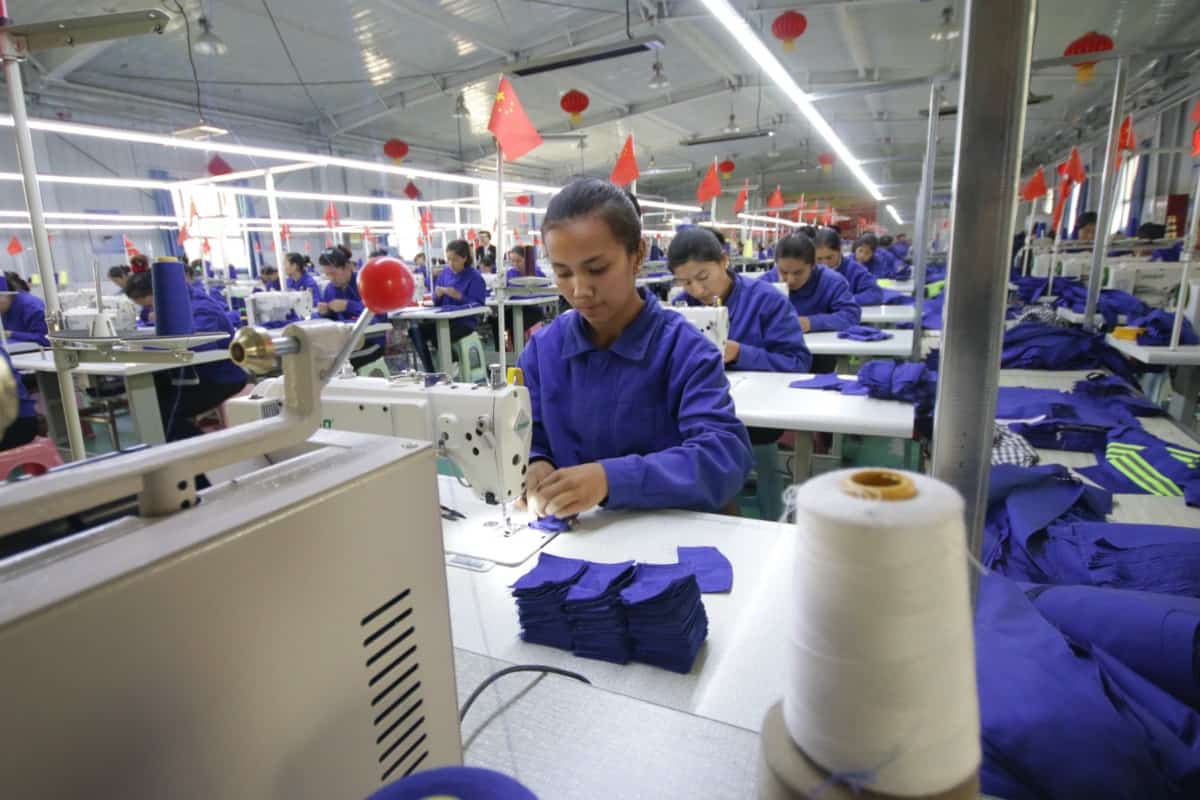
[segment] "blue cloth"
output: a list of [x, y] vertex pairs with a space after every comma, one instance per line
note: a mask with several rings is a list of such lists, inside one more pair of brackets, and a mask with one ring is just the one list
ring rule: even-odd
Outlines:
[[473, 800], [537, 800], [535, 794], [515, 780], [501, 773], [477, 767], [451, 766], [417, 772], [376, 791], [366, 800], [424, 800], [435, 797], [469, 798]]
[[606, 504], [610, 508], [684, 508], [716, 512], [724, 508], [742, 486], [753, 462], [747, 431], [736, 415], [719, 351], [682, 316], [662, 308], [652, 293], [638, 290], [645, 306], [609, 348], [600, 350], [590, 340], [590, 327], [577, 311], [568, 311], [532, 337], [518, 362], [531, 395], [533, 426], [530, 460], [546, 459], [561, 468], [596, 461], [604, 468], [610, 489]]
[[926, 298], [922, 306], [922, 325], [924, 329], [933, 330], [941, 330], [943, 326], [943, 317], [946, 294], [944, 292], [931, 298]]
[[[1133, 425], [1110, 429], [1105, 443], [1096, 448], [1097, 466], [1078, 468], [1078, 472], [1097, 484], [1116, 493], [1146, 494], [1151, 493], [1161, 496], [1183, 496], [1187, 505], [1200, 507], [1200, 452], [1170, 444]], [[1124, 471], [1132, 471], [1138, 480], [1134, 480]]]
[[[36, 407], [23, 382], [12, 363], [11, 358], [5, 349], [0, 348], [0, 357], [3, 357], [13, 375], [17, 387], [18, 399], [18, 416], [21, 418], [32, 417], [36, 417]], [[4, 433], [0, 431], [0, 437]]]
[[322, 293], [318, 283], [313, 275], [306, 272], [298, 279], [290, 277], [286, 277], [286, 288], [291, 291], [309, 290], [312, 295], [314, 308], [321, 300]]
[[509, 268], [506, 273], [506, 279], [510, 280], [514, 278], [529, 277], [538, 277], [543, 278], [547, 277], [541, 269], [535, 266], [532, 275], [528, 275], [521, 270], [515, 267]]
[[994, 573], [980, 578], [975, 625], [977, 685], [979, 689], [983, 755], [981, 785], [983, 793], [1015, 800], [1041, 800], [1045, 798], [1195, 798], [1200, 760], [1195, 738], [1200, 725], [1195, 713], [1097, 647], [1069, 640], [1043, 617], [1018, 585]]
[[894, 241], [890, 248], [894, 255], [901, 260], [907, 259], [911, 247], [907, 241]]
[[1059, 564], [1080, 567], [1065, 575], [1049, 575], [1052, 583], [1073, 583], [1196, 597], [1200, 597], [1200, 531], [1191, 528], [1127, 523], [1074, 522], [1049, 526], [1048, 534], [1059, 543], [1055, 557]]
[[[1131, 319], [1144, 315], [1148, 308], [1142, 300], [1123, 291], [1112, 289], [1102, 289], [1098, 297], [1097, 312], [1102, 315], [1106, 325], [1111, 328], [1119, 324], [1121, 316]], [[1065, 307], [1082, 314], [1086, 311], [1087, 287], [1077, 281], [1069, 281], [1062, 286], [1060, 294], [1055, 303], [1059, 307]]]
[[[455, 299], [446, 294], [435, 298], [434, 303], [440, 311], [484, 305], [487, 295], [487, 288], [481, 273], [473, 267], [467, 266], [457, 274], [449, 267], [444, 268], [437, 276], [435, 284], [435, 296], [437, 287], [446, 287], [454, 289], [462, 294], [462, 299]], [[478, 326], [479, 318], [474, 315], [456, 320], [465, 329], [474, 330]]]
[[[788, 299], [798, 315], [809, 319], [811, 332], [843, 330], [859, 323], [861, 316], [861, 308], [854, 300], [846, 279], [837, 272], [815, 264], [809, 279], [800, 289], [789, 292]], [[767, 284], [780, 282], [778, 270], [774, 267], [759, 279]]]
[[632, 644], [628, 636], [627, 623], [620, 592], [632, 583], [637, 572], [633, 561], [612, 564], [589, 562], [585, 571], [568, 591], [563, 606], [572, 634], [572, 652], [577, 656], [598, 659], [620, 664], [627, 663], [633, 656]]
[[[796, 316], [787, 299], [773, 285], [730, 272], [733, 287], [724, 303], [729, 310], [730, 326], [729, 339], [738, 342], [739, 352], [736, 360], [727, 365], [727, 369], [779, 372], [808, 372], [812, 363], [812, 357], [804, 342], [803, 333]], [[698, 306], [700, 302], [685, 293], [687, 305]]]
[[[1148, 314], [1129, 321], [1128, 326], [1146, 328], [1145, 333], [1139, 334], [1137, 338], [1138, 345], [1157, 346], [1169, 345], [1174, 321], [1174, 314], [1161, 310], [1154, 310]], [[1193, 345], [1200, 344], [1200, 339], [1197, 335], [1190, 321], [1185, 318], [1182, 323], [1179, 344], [1184, 345]]]
[[535, 567], [520, 577], [512, 586], [512, 593], [516, 601], [522, 640], [570, 650], [573, 638], [570, 623], [563, 604], [571, 587], [588, 568], [588, 562], [580, 559], [565, 558], [542, 552]]
[[1049, 325], [1035, 322], [1025, 322], [1006, 331], [1003, 340], [1001, 368], [1016, 368], [1058, 370], [1105, 369], [1128, 380], [1133, 381], [1133, 371], [1128, 361], [1104, 342], [1102, 335], [1089, 333], [1080, 329]]
[[1100, 647], [1158, 686], [1196, 709], [1200, 709], [1200, 599], [1148, 592], [1081, 586], [1039, 586], [1030, 596], [1040, 613], [1070, 639]]
[[529, 527], [538, 530], [550, 532], [563, 532], [571, 529], [571, 523], [570, 519], [561, 519], [552, 515], [548, 515], [539, 518], [529, 523]]
[[877, 305], [883, 304], [883, 291], [879, 286], [875, 276], [866, 268], [851, 258], [843, 257], [839, 265], [831, 268], [847, 280], [854, 299], [860, 306]]
[[865, 262], [860, 264], [868, 271], [876, 278], [897, 279], [902, 271], [897, 269], [897, 263], [888, 251], [881, 249], [876, 250], [872, 257]]
[[857, 381], [840, 379], [835, 373], [817, 374], [812, 378], [799, 380], [789, 383], [790, 388], [825, 390], [836, 390], [841, 391], [849, 386], [857, 386]]
[[857, 325], [843, 330], [838, 333], [838, 338], [859, 341], [877, 341], [886, 340], [892, 338], [892, 334], [871, 326], [865, 325]]
[[1179, 262], [1181, 257], [1183, 242], [1181, 241], [1165, 248], [1157, 248], [1152, 251], [1150, 260], [1153, 262]]
[[1077, 382], [1075, 391], [1068, 393], [1052, 390], [1017, 387], [1000, 387], [995, 418], [1028, 421], [1010, 423], [1009, 428], [1038, 448], [1088, 452], [1103, 448], [1111, 430], [1139, 424], [1134, 413], [1147, 414], [1162, 412], [1118, 377], [1097, 375], [1093, 379]]
[[918, 414], [924, 415], [931, 412], [936, 398], [937, 374], [920, 363], [898, 363], [888, 360], [873, 360], [862, 365], [857, 376], [858, 388], [842, 390], [846, 394], [866, 394], [875, 399], [894, 399], [913, 403]]
[[621, 593], [633, 659], [679, 673], [689, 673], [708, 633], [708, 621], [696, 576], [684, 565], [666, 565], [638, 564], [633, 580]]
[[690, 547], [678, 546], [677, 551], [678, 561], [689, 568], [696, 577], [701, 593], [721, 593], [731, 591], [733, 583], [733, 568], [728, 559], [715, 547], [708, 546]]
[[[228, 316], [226, 310], [207, 297], [192, 300], [192, 314], [196, 333], [206, 333], [223, 332], [228, 334], [228, 338], [190, 348], [194, 351], [215, 350], [228, 350], [232, 336], [236, 331]], [[247, 379], [247, 373], [231, 361], [226, 359], [193, 367], [196, 374], [202, 381], [223, 384], [244, 384]]]
[[2, 321], [7, 337], [12, 341], [33, 342], [49, 348], [48, 329], [45, 317], [45, 305], [41, 298], [26, 292], [18, 291], [10, 297], [12, 302], [8, 311], [2, 315]]
[[337, 287], [332, 281], [326, 285], [322, 293], [321, 302], [328, 303], [338, 299], [347, 301], [344, 311], [337, 312], [330, 310], [324, 316], [335, 321], [350, 322], [355, 321], [365, 308], [357, 288], [357, 273], [352, 273], [350, 280], [345, 287]]

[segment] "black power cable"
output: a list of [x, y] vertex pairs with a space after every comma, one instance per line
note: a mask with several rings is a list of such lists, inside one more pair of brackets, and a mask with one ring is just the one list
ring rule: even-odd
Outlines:
[[544, 665], [517, 665], [502, 669], [488, 676], [470, 695], [463, 704], [459, 712], [460, 722], [464, 719], [471, 707], [483, 691], [498, 679], [507, 675], [522, 672], [536, 672], [546, 674], [555, 674], [571, 678], [590, 685], [590, 680], [578, 673], [555, 667]]

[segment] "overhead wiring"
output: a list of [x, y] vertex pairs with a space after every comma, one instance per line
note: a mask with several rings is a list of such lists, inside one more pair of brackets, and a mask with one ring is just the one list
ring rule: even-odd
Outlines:
[[325, 112], [316, 101], [303, 78], [295, 60], [267, 0], [262, 0], [262, 4], [270, 21], [285, 54], [296, 76], [299, 83], [313, 107], [319, 116], [325, 116]]
[[175, 5], [183, 19], [185, 29], [186, 45], [188, 59], [192, 73], [195, 89], [197, 114], [202, 120], [204, 116], [200, 81], [193, 51], [193, 45], [190, 22], [180, 0], [174, 0]]

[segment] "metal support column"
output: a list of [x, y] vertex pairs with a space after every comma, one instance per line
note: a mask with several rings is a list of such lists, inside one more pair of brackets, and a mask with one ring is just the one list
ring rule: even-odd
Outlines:
[[1128, 58], [1118, 59], [1114, 83], [1108, 133], [1101, 176], [1097, 225], [1093, 248], [1084, 318], [1084, 329], [1090, 331], [1095, 331], [1095, 316], [1099, 297], [1103, 263], [1106, 255], [1112, 216], [1117, 194], [1121, 189], [1115, 167], [1119, 142], [1119, 130], [1123, 116], [1122, 111], [1128, 67]]
[[938, 391], [933, 434], [933, 475], [955, 487], [964, 498], [968, 547], [977, 558], [980, 552], [986, 505], [1004, 314], [1026, 110], [1037, 0], [968, 0], [965, 11], [957, 138], [953, 183], [954, 202]]
[[282, 238], [274, 174], [268, 170], [265, 176], [265, 186], [267, 197], [272, 239], [276, 255], [277, 264], [286, 278], [286, 271], [282, 269], [286, 255]]
[[[503, 274], [501, 271], [506, 250], [504, 239], [506, 221], [504, 189], [504, 157], [499, 141], [497, 141], [496, 166], [497, 166], [496, 183], [498, 201], [497, 210], [497, 263], [496, 267], [497, 275]], [[502, 294], [501, 299], [496, 308], [498, 328], [497, 346], [500, 371], [502, 376], [507, 374], [507, 360], [506, 343], [507, 335]]]
[[914, 303], [913, 344], [911, 359], [916, 360], [921, 359], [922, 339], [922, 313], [924, 304], [930, 232], [929, 215], [936, 162], [937, 134], [939, 117], [935, 110], [940, 109], [941, 87], [937, 80], [930, 82], [929, 106], [930, 112], [927, 127], [926, 148], [916, 209], [914, 228], [914, 238], [915, 256], [913, 264]]

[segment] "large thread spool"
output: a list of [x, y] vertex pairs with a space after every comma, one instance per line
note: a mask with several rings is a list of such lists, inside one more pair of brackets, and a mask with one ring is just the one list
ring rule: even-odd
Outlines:
[[783, 720], [795, 745], [834, 778], [851, 775], [855, 783], [877, 794], [906, 797], [937, 796], [971, 780], [980, 763], [979, 719], [962, 500], [954, 489], [929, 477], [889, 470], [842, 470], [810, 480], [795, 491], [798, 533], [795, 570], [796, 611], [793, 623], [790, 674], [783, 705]]
[[194, 332], [194, 320], [192, 314], [190, 294], [182, 263], [173, 259], [160, 259], [151, 265], [155, 318], [155, 333], [160, 336], [188, 335]]

